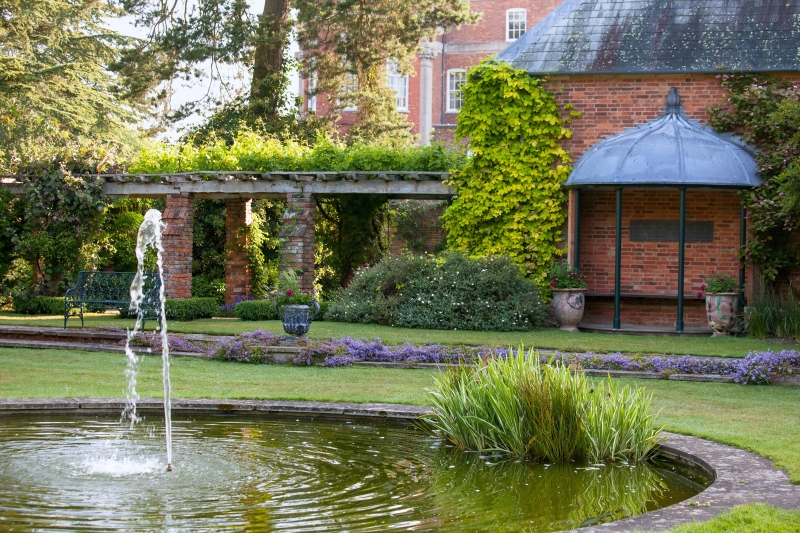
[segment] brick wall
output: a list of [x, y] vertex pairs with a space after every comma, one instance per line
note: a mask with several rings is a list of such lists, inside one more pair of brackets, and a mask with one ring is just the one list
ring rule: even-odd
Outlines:
[[226, 258], [225, 273], [226, 303], [232, 303], [238, 299], [246, 299], [252, 296], [253, 272], [249, 264], [247, 251], [248, 241], [248, 229], [253, 221], [251, 208], [252, 200], [232, 198], [226, 200], [226, 218], [225, 222], [226, 232]]
[[296, 270], [301, 290], [313, 291], [315, 258], [314, 253], [316, 204], [312, 195], [290, 195], [287, 198], [287, 202], [279, 237], [283, 245], [283, 252], [281, 269], [290, 268]]
[[194, 199], [192, 194], [166, 195], [166, 206], [161, 220], [166, 223], [162, 240], [164, 249], [163, 262], [165, 291], [167, 298], [191, 298], [193, 229], [194, 215]]
[[395, 209], [405, 207], [410, 210], [414, 226], [420, 225], [415, 230], [414, 242], [408, 242], [398, 233], [398, 221], [396, 217], [391, 221], [389, 231], [389, 252], [392, 257], [396, 257], [405, 252], [416, 254], [424, 253], [431, 254], [439, 251], [448, 234], [443, 227], [440, 218], [446, 207], [446, 203], [441, 201], [406, 201], [395, 204]]

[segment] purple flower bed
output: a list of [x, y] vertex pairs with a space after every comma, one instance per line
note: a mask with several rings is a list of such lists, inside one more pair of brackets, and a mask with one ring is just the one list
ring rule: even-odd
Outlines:
[[232, 337], [223, 340], [209, 347], [206, 352], [209, 357], [219, 360], [252, 363], [266, 363], [270, 362], [267, 354], [264, 348], [277, 345], [283, 337], [260, 329], [252, 332], [248, 332]]

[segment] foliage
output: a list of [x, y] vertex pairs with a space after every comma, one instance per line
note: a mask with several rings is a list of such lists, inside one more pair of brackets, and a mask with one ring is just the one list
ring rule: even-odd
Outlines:
[[710, 124], [717, 130], [741, 132], [744, 141], [757, 145], [761, 152], [756, 157], [763, 183], [761, 187], [744, 193], [744, 201], [747, 208], [751, 239], [739, 253], [747, 262], [760, 267], [762, 280], [773, 284], [789, 274], [800, 262], [800, 249], [792, 243], [792, 235], [800, 229], [800, 203], [796, 201], [800, 189], [797, 171], [800, 154], [800, 94], [797, 87], [789, 80], [758, 74], [728, 74], [719, 76], [722, 86], [730, 91], [729, 106], [712, 106]]
[[270, 364], [274, 362], [266, 348], [277, 345], [280, 341], [281, 337], [262, 330], [257, 330], [253, 332], [243, 333], [237, 336], [226, 339], [209, 349], [208, 353], [215, 360], [253, 363]]
[[274, 302], [267, 300], [253, 300], [249, 301], [243, 301], [237, 304], [232, 315], [244, 321], [254, 321], [275, 320], [277, 317]]
[[414, 328], [505, 331], [529, 330], [541, 325], [546, 320], [546, 313], [535, 285], [524, 280], [517, 267], [504, 258], [472, 259], [462, 254], [450, 252], [434, 257], [405, 257], [385, 260], [374, 267], [359, 272], [351, 283], [328, 308], [328, 320], [350, 322], [375, 323]]
[[231, 145], [219, 140], [199, 145], [184, 143], [173, 145], [159, 143], [143, 149], [131, 160], [128, 170], [133, 173], [168, 173], [205, 170], [294, 171], [411, 171], [448, 172], [465, 164], [466, 158], [463, 152], [437, 144], [421, 147], [395, 147], [386, 144], [359, 142], [348, 144], [331, 138], [319, 138], [313, 146], [293, 140], [282, 140], [242, 130]]
[[15, 312], [23, 314], [32, 315], [56, 316], [64, 314], [65, 310], [64, 297], [58, 297], [36, 296], [31, 297], [24, 293], [16, 293], [12, 298], [13, 307]]
[[427, 243], [423, 231], [425, 227], [424, 220], [442, 206], [445, 202], [437, 202], [408, 200], [397, 203], [391, 211], [391, 225], [394, 229], [396, 237], [400, 239], [411, 254], [420, 254], [428, 252], [437, 253], [443, 251], [445, 243], [444, 241], [435, 245], [432, 250], [427, 250]]
[[167, 321], [191, 321], [196, 319], [211, 318], [215, 313], [219, 306], [214, 298], [190, 298], [186, 299], [167, 299], [165, 307]]
[[220, 306], [225, 303], [225, 278], [210, 278], [204, 274], [193, 275], [192, 278], [191, 294], [195, 297], [208, 298], [214, 298]]
[[118, 58], [120, 48], [131, 40], [108, 28], [108, 22], [122, 13], [110, 3], [85, 0], [9, 0], [0, 5], [0, 40], [3, 52], [0, 60], [0, 167], [32, 150], [45, 146], [63, 146], [65, 138], [82, 137], [129, 142], [135, 136], [128, 126], [137, 118], [137, 99], [123, 98], [120, 80], [109, 73], [108, 66]]
[[717, 273], [711, 273], [713, 274], [703, 276], [705, 283], [701, 287], [701, 293], [712, 294], [716, 293], [733, 292], [737, 291], [738, 282], [732, 277], [728, 275]]
[[297, 10], [297, 36], [300, 47], [304, 52], [300, 68], [307, 78], [314, 73], [317, 79], [316, 94], [331, 95], [332, 112], [327, 118], [333, 122], [337, 120], [342, 109], [348, 106], [357, 107], [355, 123], [351, 133], [366, 138], [407, 139], [411, 124], [397, 110], [394, 94], [386, 87], [387, 57], [397, 62], [400, 72], [408, 73], [415, 58], [420, 42], [433, 41], [437, 32], [476, 21], [478, 17], [469, 11], [469, 3], [462, 0], [421, 0], [414, 2], [399, 3], [389, 0], [322, 2], [315, 0], [295, 0], [293, 5]]
[[0, 190], [0, 297], [4, 297], [8, 290], [7, 276], [11, 270], [14, 259], [13, 253], [16, 245], [13, 239], [16, 234], [20, 231], [24, 214], [23, 206], [21, 202], [15, 199], [13, 195], [7, 190]]
[[297, 273], [291, 269], [287, 269], [282, 272], [278, 280], [277, 293], [275, 297], [278, 306], [293, 305], [310, 305], [313, 297], [306, 291], [300, 291]]
[[750, 337], [762, 339], [776, 337], [795, 340], [800, 342], [800, 304], [792, 295], [784, 297], [768, 290], [756, 295], [745, 309], [745, 321]]
[[550, 281], [550, 287], [559, 289], [586, 288], [587, 284], [581, 275], [578, 269], [569, 265], [568, 261], [563, 260], [556, 263], [548, 269], [547, 276]]
[[551, 462], [621, 460], [636, 461], [645, 459], [660, 440], [661, 429], [655, 426], [650, 411], [652, 396], [645, 393], [643, 388], [618, 387], [611, 379], [595, 389], [581, 372], [573, 372], [562, 364], [542, 365], [534, 349], [526, 354], [521, 347], [517, 352], [510, 351], [507, 358], [489, 359], [485, 365], [463, 366], [435, 378], [436, 384], [429, 397], [434, 412], [423, 417], [433, 429], [461, 449], [510, 454]]
[[20, 201], [25, 206], [23, 223], [14, 238], [16, 255], [24, 259], [32, 266], [37, 285], [32, 289], [34, 293], [46, 295], [56, 294], [65, 289], [72, 275], [83, 268], [92, 266], [98, 259], [98, 244], [96, 240], [106, 202], [102, 193], [101, 180], [91, 175], [109, 169], [114, 163], [113, 154], [101, 147], [73, 145], [66, 149], [55, 151], [40, 159], [20, 163], [20, 171], [33, 176], [24, 180]]
[[558, 144], [559, 140], [571, 137], [571, 133], [565, 126], [571, 120], [562, 118], [554, 97], [541, 86], [542, 81], [504, 63], [487, 60], [469, 72], [467, 82], [463, 89], [463, 103], [456, 131], [457, 140], [469, 138], [471, 157], [465, 169], [452, 173], [449, 181], [458, 195], [442, 217], [449, 232], [448, 246], [471, 254], [489, 256], [508, 255], [512, 261], [523, 268], [527, 277], [540, 284], [545, 284], [546, 268], [562, 253], [557, 246], [566, 214], [563, 205], [565, 196], [560, 187], [571, 171], [569, 153]]

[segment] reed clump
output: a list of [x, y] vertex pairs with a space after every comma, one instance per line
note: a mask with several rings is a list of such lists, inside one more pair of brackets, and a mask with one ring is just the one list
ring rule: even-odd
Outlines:
[[650, 409], [652, 397], [641, 388], [615, 385], [610, 379], [599, 384], [591, 384], [582, 372], [574, 371], [557, 361], [550, 364], [542, 363], [537, 351], [520, 349], [510, 351], [506, 358], [491, 358], [475, 365], [462, 365], [437, 377], [434, 389], [429, 392], [433, 411], [424, 418], [430, 428], [461, 449], [506, 454], [550, 462], [583, 461], [636, 461], [647, 458], [661, 438], [662, 428], [655, 425]]
[[782, 338], [800, 342], [800, 304], [793, 295], [779, 295], [772, 291], [764, 291], [753, 299], [752, 304], [745, 308], [745, 322], [751, 338]]

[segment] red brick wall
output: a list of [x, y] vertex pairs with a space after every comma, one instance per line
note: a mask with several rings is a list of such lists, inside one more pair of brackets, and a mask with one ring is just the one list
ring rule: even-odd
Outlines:
[[164, 249], [163, 260], [165, 293], [167, 298], [191, 298], [192, 266], [193, 225], [194, 217], [194, 199], [192, 194], [166, 195], [166, 206], [161, 220], [166, 223], [162, 240]]
[[225, 267], [226, 277], [225, 285], [226, 291], [226, 303], [232, 303], [238, 299], [248, 299], [252, 294], [253, 271], [250, 267], [247, 253], [248, 237], [248, 229], [253, 221], [251, 208], [252, 200], [232, 198], [226, 200], [226, 263]]
[[396, 219], [391, 222], [389, 230], [389, 252], [392, 257], [396, 257], [407, 251], [417, 254], [421, 253], [434, 254], [446, 239], [447, 233], [443, 227], [440, 218], [446, 207], [445, 202], [437, 201], [415, 201], [408, 204], [419, 206], [419, 213], [412, 218], [421, 225], [417, 236], [422, 246], [422, 250], [416, 250], [414, 245], [410, 246], [398, 233]]

